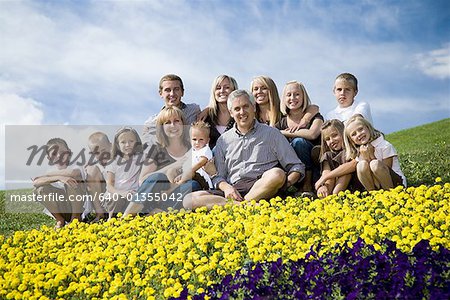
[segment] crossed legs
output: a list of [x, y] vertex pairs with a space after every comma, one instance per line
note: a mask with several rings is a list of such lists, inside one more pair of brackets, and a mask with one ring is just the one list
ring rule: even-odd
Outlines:
[[[273, 168], [263, 173], [262, 177], [255, 182], [249, 191], [244, 197], [245, 200], [256, 200], [267, 199], [275, 195], [283, 185], [286, 179], [286, 174], [281, 168]], [[207, 191], [198, 191], [186, 195], [183, 200], [183, 206], [187, 209], [193, 209], [201, 207], [206, 207], [210, 210], [215, 205], [222, 206], [228, 203], [228, 200], [222, 196], [212, 194]], [[240, 201], [233, 201], [234, 204], [240, 204]]]

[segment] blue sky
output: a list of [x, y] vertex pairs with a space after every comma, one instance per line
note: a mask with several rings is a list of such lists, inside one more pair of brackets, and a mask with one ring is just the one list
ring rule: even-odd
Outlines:
[[[370, 103], [376, 128], [387, 133], [450, 117], [450, 4], [446, 1], [173, 1], [164, 1], [0, 1], [0, 124], [142, 124], [148, 116], [158, 111], [162, 103], [158, 93], [158, 82], [161, 75], [174, 72], [183, 78], [186, 90], [184, 98], [186, 102], [196, 102], [203, 107], [207, 105], [211, 83], [217, 75], [227, 74], [236, 78], [240, 87], [248, 89], [252, 78], [258, 75], [267, 75], [273, 78], [281, 91], [287, 81], [298, 80], [304, 83], [313, 102], [319, 105], [323, 114], [337, 105], [331, 91], [334, 79], [340, 72], [354, 73], [360, 81], [358, 98]], [[2, 141], [5, 129], [2, 125]]]

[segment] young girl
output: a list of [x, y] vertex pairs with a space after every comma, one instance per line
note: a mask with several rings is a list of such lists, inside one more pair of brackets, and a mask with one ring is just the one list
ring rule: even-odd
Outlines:
[[141, 169], [140, 154], [143, 152], [141, 140], [137, 132], [133, 128], [127, 127], [123, 127], [116, 133], [112, 150], [112, 155], [113, 162], [106, 167], [107, 177], [106, 175], [107, 193], [105, 196], [104, 206], [109, 216], [109, 220], [116, 213], [124, 211], [128, 202], [136, 191], [138, 187], [139, 176]]
[[[327, 174], [341, 165], [346, 162], [345, 158], [344, 143], [344, 125], [341, 121], [334, 119], [325, 122], [321, 128], [321, 145], [320, 160], [322, 176], [327, 178]], [[351, 174], [347, 174], [340, 176], [326, 179], [317, 189], [317, 194], [321, 199], [331, 194], [337, 194], [341, 191], [344, 191], [347, 187], [352, 176]]]
[[296, 81], [290, 81], [284, 87], [282, 95], [281, 110], [286, 116], [281, 119], [276, 125], [283, 135], [287, 137], [290, 141], [292, 146], [300, 159], [305, 164], [306, 170], [305, 178], [303, 181], [302, 191], [310, 193], [313, 191], [312, 180], [312, 173], [313, 163], [311, 157], [311, 151], [314, 145], [320, 144], [320, 130], [323, 123], [323, 118], [320, 113], [316, 113], [306, 126], [305, 128], [298, 127], [311, 104], [310, 99], [303, 84]]
[[378, 189], [382, 189], [386, 190], [394, 187], [400, 185], [406, 186], [406, 179], [401, 170], [397, 153], [393, 145], [386, 141], [382, 133], [373, 128], [370, 122], [361, 115], [358, 114], [351, 117], [346, 123], [344, 141], [345, 141], [346, 155], [346, 159], [355, 159], [356, 163], [356, 170], [358, 178], [367, 191]]

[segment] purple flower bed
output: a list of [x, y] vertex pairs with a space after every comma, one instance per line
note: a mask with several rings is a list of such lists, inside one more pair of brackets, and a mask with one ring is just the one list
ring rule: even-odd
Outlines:
[[[392, 241], [385, 241], [382, 246], [383, 251], [375, 251], [372, 245], [367, 245], [360, 239], [350, 248], [346, 246], [339, 247], [339, 254], [329, 254], [319, 258], [316, 253], [319, 249], [310, 252], [306, 258], [295, 262], [290, 261], [285, 263], [280, 259], [274, 262], [251, 264], [236, 272], [234, 276], [228, 275], [218, 284], [210, 286], [203, 294], [197, 295], [192, 299], [205, 299], [206, 295], [213, 299], [367, 299], [450, 299], [450, 251], [442, 246], [438, 251], [433, 251], [427, 241], [422, 241], [415, 246], [412, 253], [406, 254], [397, 249]], [[185, 299], [189, 293], [186, 288], [178, 299]]]

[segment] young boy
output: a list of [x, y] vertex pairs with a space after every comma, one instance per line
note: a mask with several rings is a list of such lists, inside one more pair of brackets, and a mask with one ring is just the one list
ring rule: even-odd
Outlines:
[[106, 218], [106, 213], [100, 202], [100, 194], [106, 192], [106, 172], [105, 167], [110, 163], [111, 155], [112, 145], [107, 135], [102, 132], [95, 132], [88, 137], [88, 145], [91, 156], [95, 157], [96, 160], [92, 163], [87, 165], [85, 168], [87, 176], [87, 188], [90, 195], [92, 196], [93, 204], [96, 216], [92, 222], [97, 222]]
[[190, 129], [192, 150], [192, 161], [188, 160], [183, 166], [183, 172], [179, 176], [175, 178], [174, 182], [180, 184], [192, 179], [197, 180], [205, 191], [213, 188], [212, 182], [208, 174], [202, 168], [212, 157], [212, 152], [209, 146], [209, 142], [210, 128], [209, 124], [202, 121], [193, 123]]
[[356, 114], [361, 114], [367, 120], [372, 124], [373, 124], [370, 107], [368, 103], [364, 102], [355, 101], [354, 99], [358, 92], [357, 82], [357, 78], [353, 75], [349, 73], [342, 73], [336, 77], [333, 89], [333, 92], [339, 105], [335, 109], [326, 114], [326, 119], [329, 120], [333, 119], [337, 119], [345, 123], [349, 118]]
[[84, 198], [76, 196], [85, 194], [84, 174], [83, 170], [75, 166], [70, 166], [71, 152], [66, 142], [60, 138], [53, 138], [48, 141], [46, 145], [46, 152], [50, 168], [45, 175], [39, 176], [33, 179], [33, 184], [35, 188], [33, 192], [40, 198], [42, 203], [56, 220], [55, 228], [60, 228], [65, 226], [66, 222], [70, 222], [77, 218], [80, 222], [83, 209]]

